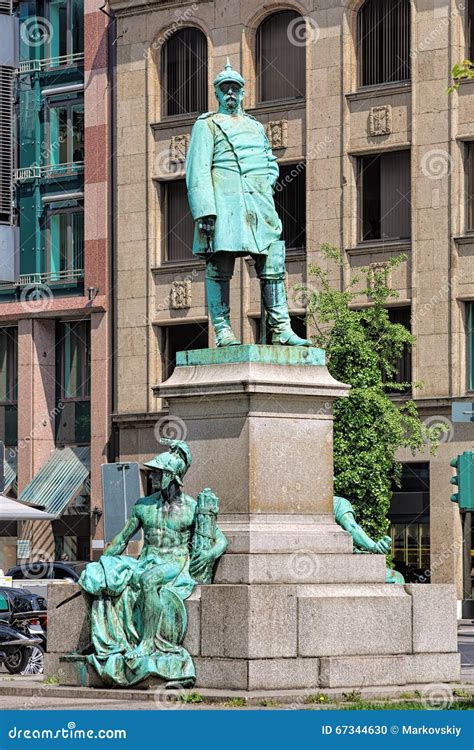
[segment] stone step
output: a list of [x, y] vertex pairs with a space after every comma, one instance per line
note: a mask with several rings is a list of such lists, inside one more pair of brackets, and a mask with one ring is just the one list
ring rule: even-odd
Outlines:
[[293, 552], [271, 554], [267, 553], [237, 554], [227, 553], [222, 557], [216, 570], [215, 583], [221, 584], [262, 583], [300, 583], [383, 583], [385, 579], [385, 555], [326, 553], [315, 552], [310, 549], [299, 548]]

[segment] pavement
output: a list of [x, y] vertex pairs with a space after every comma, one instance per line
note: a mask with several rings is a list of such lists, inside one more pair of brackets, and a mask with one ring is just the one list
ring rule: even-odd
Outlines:
[[[168, 691], [159, 686], [146, 689], [125, 689], [121, 690], [68, 687], [43, 683], [43, 676], [15, 676], [0, 670], [0, 710], [102, 710], [106, 709], [119, 710], [187, 710], [220, 710], [232, 708], [263, 709], [277, 708], [290, 709], [318, 709], [341, 708], [335, 701], [345, 701], [344, 691], [340, 689], [321, 689], [327, 701], [322, 705], [318, 704], [308, 692], [294, 690], [282, 691], [262, 691], [250, 694], [239, 691], [206, 690]], [[461, 682], [445, 687], [450, 693], [474, 696], [474, 621], [461, 621], [458, 629], [461, 658]], [[408, 699], [408, 694], [412, 697], [423, 695], [428, 686], [418, 685], [365, 688], [360, 691], [360, 697], [365, 700]], [[389, 707], [386, 703], [382, 703], [380, 708]]]

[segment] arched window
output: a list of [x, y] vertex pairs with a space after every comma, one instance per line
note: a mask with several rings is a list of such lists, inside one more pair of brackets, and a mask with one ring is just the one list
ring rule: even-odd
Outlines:
[[358, 18], [358, 27], [357, 46], [359, 58], [359, 84], [364, 86], [406, 81], [410, 79], [410, 0], [366, 0], [359, 11]]
[[305, 37], [306, 31], [304, 18], [294, 11], [288, 10], [274, 13], [263, 21], [257, 29], [256, 50], [257, 68], [258, 98], [260, 102], [287, 99], [301, 99], [305, 97]]
[[163, 48], [162, 55], [163, 114], [168, 116], [203, 112], [207, 110], [207, 88], [208, 84], [207, 61], [207, 41], [205, 36], [198, 28], [188, 27], [176, 32], [168, 39]]

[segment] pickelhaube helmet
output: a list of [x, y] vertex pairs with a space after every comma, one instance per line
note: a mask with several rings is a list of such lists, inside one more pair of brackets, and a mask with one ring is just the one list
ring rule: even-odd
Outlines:
[[160, 443], [164, 445], [169, 445], [170, 450], [157, 455], [149, 461], [144, 463], [143, 467], [150, 470], [162, 470], [171, 472], [180, 486], [184, 483], [182, 481], [185, 474], [191, 465], [192, 459], [188, 445], [184, 441], [178, 440], [161, 439]]
[[232, 81], [238, 84], [243, 87], [245, 82], [241, 74], [234, 70], [228, 57], [223, 70], [218, 74], [214, 80], [214, 87], [218, 86], [224, 82]]

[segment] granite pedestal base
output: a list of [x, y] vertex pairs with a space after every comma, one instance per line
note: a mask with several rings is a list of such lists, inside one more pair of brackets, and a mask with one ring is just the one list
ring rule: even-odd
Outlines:
[[[385, 585], [385, 556], [353, 554], [351, 537], [335, 523], [333, 513], [332, 406], [335, 398], [347, 396], [349, 388], [330, 377], [322, 350], [284, 347], [239, 346], [226, 349], [178, 353], [176, 370], [168, 381], [153, 390], [169, 404], [170, 421], [177, 423], [192, 452], [193, 463], [185, 479], [185, 491], [194, 496], [205, 487], [211, 487], [220, 499], [219, 523], [230, 544], [218, 565], [213, 585], [198, 586], [188, 602], [188, 629], [184, 643], [196, 665], [196, 688], [250, 691], [296, 689], [311, 692], [321, 688], [359, 689], [374, 686], [453, 682], [460, 679], [460, 659], [457, 653], [456, 604], [454, 585]], [[79, 649], [88, 630], [84, 600], [74, 599], [58, 608], [58, 597], [68, 598], [67, 586], [51, 587], [48, 606], [51, 611], [47, 671], [66, 664], [59, 678], [64, 685], [85, 677], [82, 663], [63, 662], [60, 657]]]

